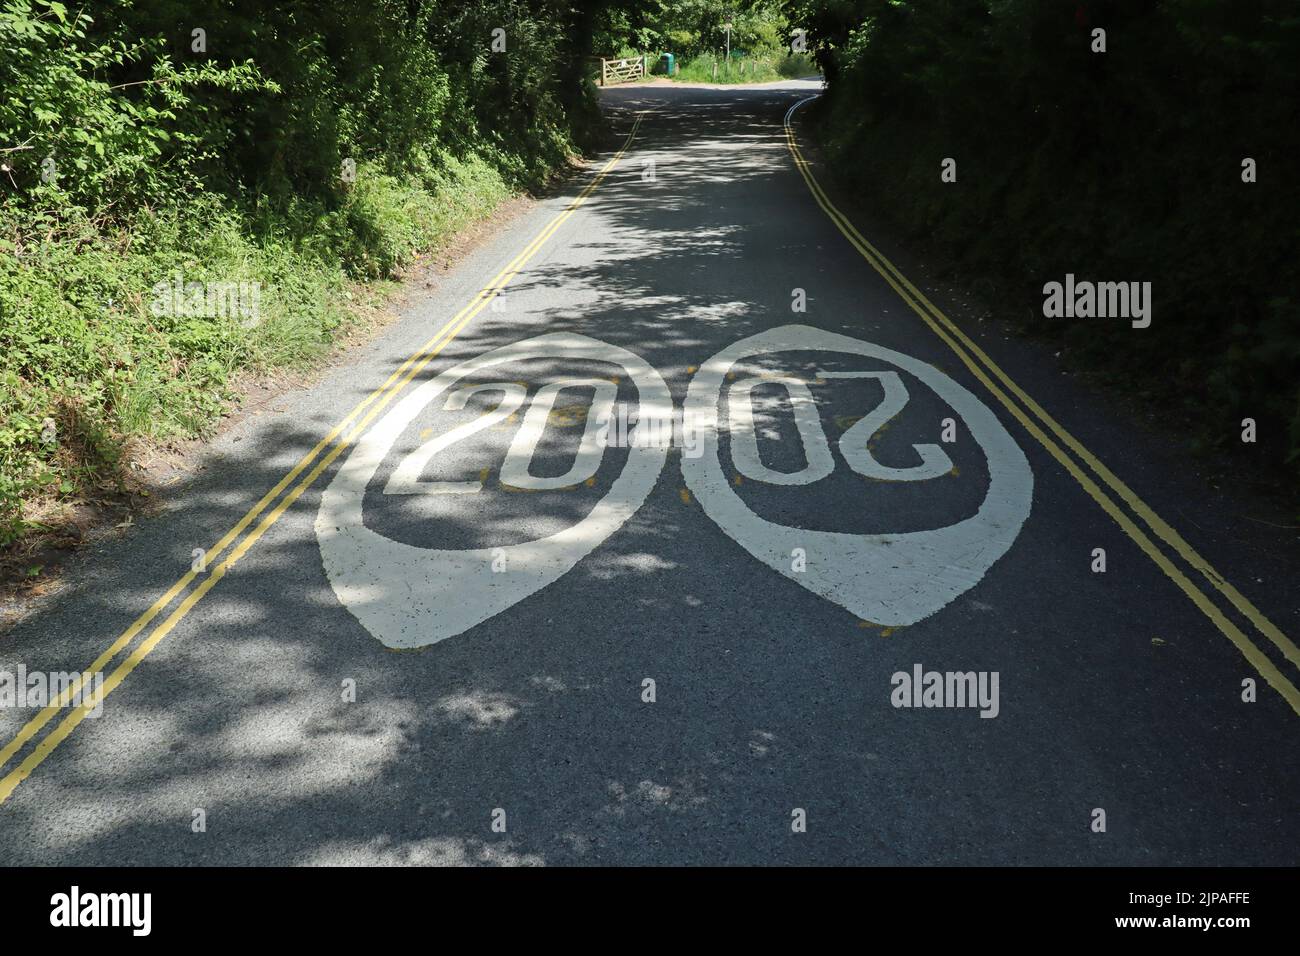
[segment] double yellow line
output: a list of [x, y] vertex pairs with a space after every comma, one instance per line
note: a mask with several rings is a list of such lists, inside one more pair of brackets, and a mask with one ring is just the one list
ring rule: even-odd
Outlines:
[[[1300, 649], [1126, 485], [1026, 393], [853, 226], [852, 222], [836, 208], [815, 178], [795, 139], [792, 118], [798, 107], [817, 97], [810, 97], [791, 105], [784, 122], [787, 143], [795, 164], [817, 203], [852, 245], [973, 374], [1177, 586], [1221, 630], [1265, 680], [1300, 714], [1300, 692], [1270, 659], [1151, 539], [1150, 531], [1215, 589], [1295, 666], [1300, 668]], [[1119, 498], [1146, 528], [1146, 532], [1114, 499]]]
[[[141, 641], [104, 681], [101, 692], [92, 699], [89, 692], [17, 766], [0, 780], [0, 804], [9, 798], [17, 786], [65, 740], [105, 696], [117, 688], [233, 566], [350, 444], [363, 433], [370, 423], [445, 346], [488, 305], [569, 218], [582, 206], [631, 146], [645, 112], [638, 112], [624, 144], [578, 195], [461, 310], [328, 433], [205, 554], [209, 562], [239, 540], [227, 557], [211, 568], [198, 586], [188, 593], [179, 605]], [[193, 570], [180, 577], [81, 674], [100, 674], [147, 626], [203, 573]], [[78, 695], [83, 681], [80, 675], [59, 696], [32, 718], [0, 752], [0, 770]], [[240, 536], [278, 498], [278, 502], [241, 541]], [[283, 498], [279, 495], [304, 473], [308, 472]], [[318, 461], [318, 456], [333, 444], [333, 448]]]

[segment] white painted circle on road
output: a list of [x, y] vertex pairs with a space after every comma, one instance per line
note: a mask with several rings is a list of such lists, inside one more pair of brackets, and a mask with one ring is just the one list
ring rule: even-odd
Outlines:
[[[685, 482], [708, 516], [726, 533], [758, 559], [804, 587], [868, 621], [889, 626], [911, 625], [929, 616], [972, 587], [1010, 547], [1031, 510], [1033, 479], [1026, 457], [993, 413], [968, 390], [927, 363], [867, 342], [807, 326], [789, 325], [746, 338], [721, 351], [702, 365], [689, 386], [684, 413], [702, 441], [703, 455], [681, 459]], [[821, 351], [862, 356], [887, 363], [919, 379], [955, 411], [988, 459], [989, 487], [977, 514], [944, 528], [900, 533], [864, 534], [809, 530], [772, 523], [754, 513], [729, 484], [720, 459], [719, 415], [727, 376], [739, 362], [753, 356], [792, 351]], [[896, 373], [840, 373], [838, 377], [879, 377], [885, 389], [885, 405], [867, 416], [855, 437], [864, 441], [905, 404], [907, 396]], [[916, 444], [923, 463], [913, 475], [897, 468], [896, 481], [932, 476], [947, 457], [936, 445]], [[889, 473], [863, 453], [847, 456], [856, 471], [886, 478]], [[750, 438], [732, 435], [732, 445], [752, 472]], [[796, 548], [807, 553], [806, 569], [793, 570], [790, 557]], [[731, 427], [745, 420], [730, 416]]]
[[[456, 550], [423, 548], [392, 540], [364, 526], [363, 503], [366, 490], [398, 438], [423, 409], [453, 388], [461, 379], [494, 366], [536, 358], [603, 361], [621, 365], [635, 386], [641, 416], [670, 416], [673, 407], [669, 391], [660, 374], [632, 352], [574, 333], [551, 333], [505, 346], [453, 367], [406, 396], [363, 436], [324, 492], [315, 525], [325, 570], [337, 597], [373, 636], [390, 648], [423, 647], [467, 631], [555, 581], [609, 537], [637, 510], [657, 481], [667, 456], [665, 447], [628, 447], [626, 463], [608, 492], [582, 521], [561, 532], [528, 542], [501, 547]], [[405, 469], [390, 493], [413, 493], [411, 485], [431, 456], [451, 442], [436, 440], [431, 452], [415, 451], [416, 463]], [[584, 433], [582, 453], [573, 468], [586, 471], [598, 450]], [[600, 391], [601, 406], [609, 404], [610, 392]], [[443, 491], [475, 492], [476, 487], [449, 488]], [[559, 388], [547, 392], [547, 411]], [[521, 441], [528, 446], [537, 437], [528, 432]], [[515, 478], [525, 481], [526, 466]]]

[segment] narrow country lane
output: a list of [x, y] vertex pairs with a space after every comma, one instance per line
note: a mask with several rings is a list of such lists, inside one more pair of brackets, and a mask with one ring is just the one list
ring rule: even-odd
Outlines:
[[[838, 199], [790, 111], [821, 83], [794, 81], [749, 88], [630, 85], [602, 93], [618, 143], [565, 191], [509, 225], [345, 364], [225, 433], [165, 510], [89, 559], [70, 592], [0, 642], [0, 670], [104, 672], [102, 711], [0, 709], [0, 858], [11, 864], [487, 863], [492, 864], [1300, 864], [1297, 550], [1292, 533], [1240, 519], [1241, 503], [1187, 473], [1170, 447], [1053, 365], [1050, 350], [947, 308], [911, 261]], [[670, 447], [631, 439], [643, 420], [669, 422]]]

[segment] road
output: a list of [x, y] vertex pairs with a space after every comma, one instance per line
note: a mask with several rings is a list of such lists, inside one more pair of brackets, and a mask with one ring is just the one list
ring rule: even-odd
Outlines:
[[[0, 641], [0, 669], [32, 673], [102, 668], [109, 689], [98, 717], [77, 709], [3, 709], [0, 854], [7, 864], [1300, 864], [1297, 671], [1285, 636], [1300, 633], [1295, 532], [1241, 518], [1251, 505], [1198, 479], [1157, 431], [1060, 371], [1050, 351], [963, 313], [875, 225], [851, 216], [870, 246], [848, 239], [842, 197], [812, 191], [827, 177], [803, 138], [792, 152], [782, 120], [817, 84], [793, 82], [748, 90], [629, 86], [603, 94], [623, 150], [599, 156], [584, 179], [501, 230], [394, 324], [321, 379], [223, 433], [162, 511], [88, 557], [71, 591]], [[621, 440], [619, 410], [652, 420], [680, 418], [670, 447]], [[917, 671], [974, 675], [926, 695], [906, 684]], [[899, 275], [905, 276], [948, 317], [923, 319]]]

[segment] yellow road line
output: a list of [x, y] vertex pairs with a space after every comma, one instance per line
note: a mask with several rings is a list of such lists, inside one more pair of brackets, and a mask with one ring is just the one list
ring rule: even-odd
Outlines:
[[1060, 464], [1191, 600], [1218, 627], [1274, 689], [1300, 714], [1300, 692], [1246, 634], [1234, 625], [1081, 468], [1037, 424], [996, 385], [970, 355], [974, 354], [1023, 404], [1133, 510], [1152, 531], [1197, 570], [1293, 662], [1300, 666], [1300, 650], [1274, 625], [1129, 488], [1031, 398], [858, 231], [849, 219], [832, 203], [816, 179], [796, 143], [790, 119], [793, 107], [785, 119], [786, 140], [794, 161], [816, 202], [855, 248], [929, 327], [947, 344], [972, 373]]
[[[72, 700], [81, 687], [84, 674], [99, 673], [164, 608], [200, 574], [191, 570], [179, 579], [148, 609], [138, 618], [84, 671], [79, 673], [59, 697], [38, 712], [0, 752], [0, 768], [45, 725], [52, 717]], [[305, 456], [207, 552], [207, 557], [215, 558], [279, 495], [342, 430], [357, 413], [377, 398], [412, 361], [426, 350], [423, 346], [418, 353], [401, 366], [387, 382], [368, 397]], [[436, 339], [449, 329], [451, 322], [438, 331]]]
[[[644, 115], [639, 112], [623, 145], [578, 195], [517, 255], [469, 303], [332, 430], [212, 548], [210, 557], [221, 553], [368, 405], [375, 404], [356, 426], [259, 524], [182, 602], [107, 678], [96, 700], [84, 700], [9, 774], [0, 781], [0, 804], [67, 737], [104, 696], [119, 685], [249, 548], [362, 432], [372, 419], [482, 310], [589, 197], [629, 149]], [[93, 674], [100, 671], [199, 574], [192, 569], [174, 584], [84, 672]], [[40, 711], [0, 752], [0, 768], [74, 698], [82, 683], [80, 675], [58, 698]]]

